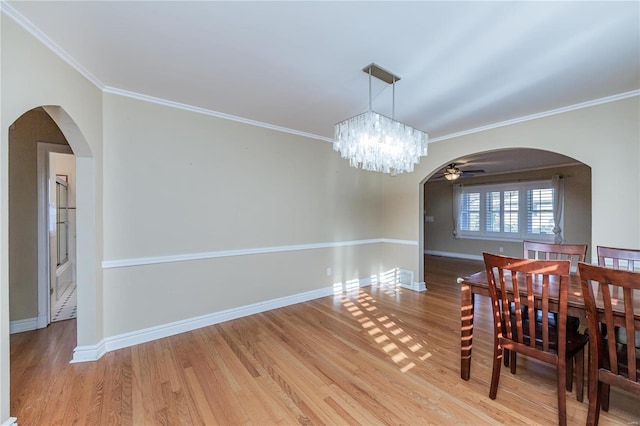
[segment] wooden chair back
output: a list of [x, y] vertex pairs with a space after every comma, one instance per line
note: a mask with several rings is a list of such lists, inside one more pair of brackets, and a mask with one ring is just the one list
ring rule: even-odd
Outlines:
[[578, 262], [584, 262], [587, 254], [588, 245], [584, 244], [560, 244], [529, 241], [523, 241], [524, 254], [524, 258], [531, 259], [558, 260], [569, 260], [576, 271]]
[[[636, 350], [638, 333], [640, 329], [640, 273], [594, 265], [580, 262], [579, 271], [587, 316], [590, 342], [589, 393], [589, 411], [587, 424], [597, 424], [601, 405], [604, 397], [608, 408], [608, 391], [610, 384], [640, 396], [640, 361]], [[623, 332], [625, 344], [621, 344], [619, 339], [615, 337], [603, 338], [603, 336], [616, 336]]]
[[605, 267], [608, 267], [616, 269], [625, 269], [629, 271], [640, 271], [640, 250], [597, 246], [598, 265]]
[[[577, 348], [567, 348], [567, 310], [570, 264], [570, 260], [545, 260], [517, 258], [483, 253], [492, 304], [494, 320], [494, 354], [490, 398], [495, 399], [500, 375], [500, 367], [504, 351], [515, 352], [523, 354], [556, 366], [558, 380], [558, 402], [559, 424], [566, 425], [566, 395], [567, 351], [573, 352]], [[550, 296], [558, 294], [558, 326], [549, 328]], [[541, 323], [528, 318], [535, 319], [535, 308], [541, 311]], [[580, 344], [580, 352], [586, 343], [586, 338]]]
[[[633, 249], [617, 248], [597, 246], [598, 262], [599, 266], [617, 269], [640, 272], [640, 250]], [[626, 343], [624, 331], [620, 334], [619, 327], [615, 327], [617, 339]], [[636, 332], [636, 348], [640, 348], [640, 332]], [[614, 288], [614, 297], [618, 298], [620, 290], [619, 288]], [[603, 332], [606, 333], [606, 328], [603, 328]]]
[[[549, 336], [549, 297], [554, 291], [559, 297], [559, 316], [565, 321], [559, 321], [558, 334], [566, 332], [566, 323], [568, 280], [570, 265], [569, 260], [543, 260], [515, 258], [484, 253], [484, 258], [494, 314], [501, 321], [496, 321], [496, 334], [505, 342], [509, 342], [509, 346], [518, 347], [517, 351], [539, 359], [550, 359], [545, 355], [539, 355], [540, 351], [545, 352], [558, 353], [563, 345], [561, 341], [555, 342], [550, 339], [559, 340], [561, 336]], [[536, 327], [536, 321], [527, 321], [524, 312], [528, 313], [528, 318], [535, 318], [534, 308], [542, 311], [541, 321], [542, 327]], [[543, 296], [538, 304], [534, 303], [536, 292]], [[510, 309], [510, 304], [514, 305], [515, 309]], [[512, 296], [520, 293], [520, 297]], [[536, 336], [531, 340], [529, 336]]]

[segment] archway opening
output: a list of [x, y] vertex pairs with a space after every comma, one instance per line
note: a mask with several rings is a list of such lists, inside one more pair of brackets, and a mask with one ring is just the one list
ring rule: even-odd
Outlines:
[[[96, 303], [96, 276], [95, 263], [96, 255], [95, 238], [94, 163], [91, 148], [78, 126], [61, 106], [40, 106], [25, 112], [9, 127], [9, 154], [7, 162], [9, 173], [9, 301], [12, 326], [14, 321], [27, 320], [26, 325], [32, 329], [47, 325], [51, 315], [42, 307], [50, 301], [48, 288], [39, 288], [38, 274], [42, 273], [38, 265], [38, 251], [42, 249], [37, 237], [39, 225], [48, 228], [49, 223], [38, 217], [39, 207], [38, 202], [42, 201], [38, 195], [38, 145], [48, 145], [49, 151], [72, 152], [75, 156], [75, 183], [76, 231], [75, 250], [77, 254], [75, 276], [77, 287], [77, 345], [73, 357], [75, 361], [78, 347], [94, 345], [102, 337], [97, 326], [101, 312]], [[25, 238], [24, 229], [28, 229], [29, 238]], [[28, 276], [24, 281], [20, 275]]]
[[[562, 213], [562, 242], [591, 244], [591, 168], [575, 159], [553, 152], [535, 149], [514, 148], [504, 150], [480, 152], [450, 159], [424, 181], [423, 213], [423, 251], [425, 255], [481, 260], [483, 251], [514, 256], [522, 256], [522, 243], [525, 234], [531, 239], [531, 226], [525, 222], [532, 216], [527, 217], [525, 193], [520, 194], [520, 205], [511, 202], [509, 216], [505, 216], [505, 199], [501, 194], [493, 198], [496, 204], [491, 212], [486, 211], [488, 202], [480, 197], [486, 197], [485, 188], [495, 188], [494, 194], [504, 191], [507, 187], [524, 188], [527, 183], [550, 182], [554, 175], [561, 176], [564, 190]], [[454, 211], [460, 211], [460, 206], [454, 202], [455, 187], [478, 188], [477, 215], [468, 220], [477, 220], [472, 226], [482, 232], [458, 233], [460, 218]], [[447, 173], [452, 164], [461, 172], [457, 179], [447, 179]], [[539, 239], [549, 239], [548, 230], [539, 234]], [[507, 229], [511, 232], [493, 232]]]

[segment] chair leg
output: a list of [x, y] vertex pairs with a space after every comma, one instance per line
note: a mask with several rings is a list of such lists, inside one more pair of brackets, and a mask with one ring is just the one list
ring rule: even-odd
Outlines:
[[573, 358], [569, 358], [566, 363], [566, 389], [569, 393], [570, 392], [572, 391], [573, 383], [573, 368], [574, 360]]
[[589, 401], [587, 421], [587, 426], [597, 426], [598, 424], [601, 405], [601, 384], [598, 379], [597, 353], [591, 354], [597, 350], [596, 342], [591, 341], [587, 344], [589, 349], [588, 356], [588, 397]]
[[[590, 375], [591, 361], [591, 342], [589, 341], [585, 347], [587, 350], [587, 375], [586, 384], [588, 390], [589, 388]], [[590, 398], [590, 396], [588, 393], [588, 398]]]
[[511, 350], [510, 353], [510, 371], [512, 374], [516, 374], [516, 369], [517, 365], [516, 358], [517, 354], [515, 351]]
[[576, 397], [579, 402], [583, 402], [584, 392], [584, 347], [575, 356], [575, 361], [576, 365], [575, 369], [576, 381]]
[[491, 380], [490, 395], [489, 393], [490, 399], [495, 399], [496, 397], [499, 380], [502, 361], [501, 357], [504, 355], [502, 347], [497, 344], [494, 348], [494, 354], [492, 374]]
[[610, 385], [602, 383], [601, 384], [602, 388], [602, 392], [600, 394], [600, 401], [601, 407], [604, 411], [608, 412], [609, 408], [610, 390]]
[[601, 396], [600, 393], [602, 384], [595, 378], [591, 378], [589, 388], [589, 403], [587, 421], [587, 426], [597, 426], [599, 421], [600, 405], [600, 400]]
[[558, 410], [559, 426], [566, 426], [567, 422], [566, 411], [566, 372], [561, 371], [566, 368], [566, 359], [558, 360], [557, 370], [558, 402]]

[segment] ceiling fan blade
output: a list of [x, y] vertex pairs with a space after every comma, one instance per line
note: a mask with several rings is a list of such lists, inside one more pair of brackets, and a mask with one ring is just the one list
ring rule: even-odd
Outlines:
[[462, 173], [483, 173], [486, 171], [482, 169], [478, 169], [476, 170], [461, 170]]

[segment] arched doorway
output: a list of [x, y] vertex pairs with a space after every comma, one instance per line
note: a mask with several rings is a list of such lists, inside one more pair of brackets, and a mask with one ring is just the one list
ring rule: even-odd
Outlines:
[[[564, 242], [591, 244], [591, 168], [584, 164], [570, 157], [544, 150], [524, 148], [514, 148], [476, 153], [450, 159], [424, 181], [423, 216], [423, 254], [480, 260], [482, 251], [486, 251], [516, 256], [522, 256], [522, 243], [518, 239], [494, 238], [456, 238], [452, 233], [454, 227], [452, 185], [478, 186], [503, 184], [507, 183], [549, 180], [555, 175], [563, 176], [565, 190], [564, 205], [564, 216], [572, 220], [565, 220]], [[475, 172], [464, 174], [457, 180], [447, 180], [445, 176], [446, 169], [452, 163], [463, 172], [469, 170]]]
[[9, 195], [9, 283], [10, 329], [11, 333], [26, 331], [46, 327], [50, 321], [50, 288], [55, 299], [57, 286], [54, 266], [50, 260], [50, 254], [56, 254], [51, 249], [50, 242], [57, 241], [56, 226], [49, 222], [55, 219], [55, 200], [50, 199], [51, 173], [55, 173], [55, 167], [50, 170], [50, 156], [54, 153], [73, 153], [63, 134], [43, 108], [34, 108], [20, 116], [9, 128]]
[[[97, 323], [101, 312], [96, 305], [96, 286], [97, 278], [95, 266], [96, 258], [95, 236], [94, 163], [92, 152], [87, 141], [77, 125], [61, 106], [40, 106], [25, 112], [10, 126], [8, 141], [11, 149], [11, 145], [17, 143], [15, 139], [18, 131], [23, 130], [22, 138], [33, 144], [27, 156], [7, 159], [8, 169], [18, 169], [27, 162], [33, 163], [32, 172], [29, 178], [31, 190], [37, 191], [37, 142], [51, 142], [55, 145], [70, 147], [75, 157], [76, 174], [77, 238], [76, 242], [77, 260], [77, 346], [72, 359], [77, 360], [76, 352], [79, 348], [92, 346], [103, 337]], [[28, 318], [47, 316], [42, 313], [43, 295], [38, 299], [37, 279], [32, 278], [38, 272], [37, 249], [33, 242], [37, 239], [37, 206], [27, 207], [29, 219], [26, 223], [32, 223], [32, 243], [28, 248], [29, 258], [28, 272], [31, 276], [26, 293], [16, 293], [12, 278], [17, 270], [10, 259], [9, 276], [10, 295], [9, 299], [10, 311], [23, 309], [21, 316]], [[9, 230], [10, 240], [21, 236], [15, 220], [19, 211], [9, 212]], [[9, 172], [9, 197], [13, 197], [11, 193], [19, 199], [26, 194], [11, 188], [14, 179]], [[13, 241], [9, 243], [10, 251], [14, 253]], [[50, 133], [41, 133], [48, 128]], [[25, 127], [18, 130], [19, 124]], [[10, 210], [14, 208], [11, 201]], [[36, 196], [29, 198], [33, 200]]]

